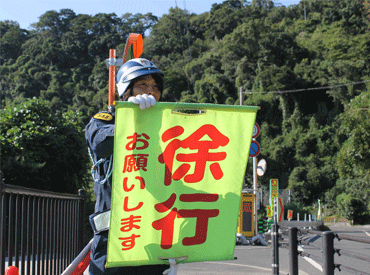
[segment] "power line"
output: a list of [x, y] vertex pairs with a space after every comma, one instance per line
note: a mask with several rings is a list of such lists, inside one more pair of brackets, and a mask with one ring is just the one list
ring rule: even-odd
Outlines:
[[312, 88], [301, 89], [291, 90], [275, 91], [257, 92], [250, 91], [246, 92], [242, 92], [242, 93], [247, 94], [265, 94], [269, 93], [274, 94], [282, 94], [287, 93], [302, 92], [316, 90], [320, 90], [337, 88], [345, 86], [353, 85], [362, 84], [369, 82], [370, 82], [370, 80], [366, 80], [364, 81], [354, 82], [345, 84], [341, 84], [329, 86], [325, 86]]

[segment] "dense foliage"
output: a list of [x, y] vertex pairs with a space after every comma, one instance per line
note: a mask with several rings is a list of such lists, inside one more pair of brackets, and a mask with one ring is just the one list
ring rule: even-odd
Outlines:
[[32, 188], [77, 194], [78, 189], [85, 186], [88, 175], [86, 174], [87, 168], [88, 158], [86, 154], [85, 142], [81, 133], [83, 128], [77, 117], [70, 111], [60, 115], [51, 113], [47, 102], [33, 99], [15, 106], [10, 106], [2, 111], [0, 129], [2, 170], [5, 175], [5, 179], [6, 183], [12, 183]]
[[[145, 34], [143, 56], [152, 60], [165, 72], [166, 85], [163, 97], [165, 101], [198, 102], [225, 104], [239, 104], [239, 89], [245, 91], [244, 104], [261, 106], [256, 119], [261, 127], [260, 143], [262, 151], [259, 157], [266, 159], [268, 166], [266, 174], [258, 180], [266, 188], [270, 178], [279, 178], [281, 188], [291, 188], [295, 200], [310, 205], [319, 199], [330, 208], [337, 209], [348, 218], [361, 219], [369, 215], [370, 173], [370, 6], [368, 0], [319, 1], [303, 0], [297, 5], [286, 7], [269, 0], [238, 1], [230, 0], [214, 5], [209, 12], [198, 15], [174, 8], [160, 18], [147, 14], [125, 14], [119, 17], [115, 14], [77, 15], [72, 10], [50, 11], [42, 15], [30, 30], [20, 29], [18, 22], [8, 21], [0, 22], [1, 67], [1, 103], [3, 108], [17, 104], [28, 104], [27, 99], [35, 97], [47, 101], [52, 116], [69, 111], [80, 114], [75, 118], [84, 125], [94, 113], [106, 108], [108, 73], [105, 63], [110, 48], [115, 48], [121, 56], [129, 32]], [[29, 122], [17, 122], [11, 108], [1, 117], [2, 169], [9, 183], [22, 184], [21, 179], [16, 177], [16, 169], [27, 169], [29, 162], [19, 160], [33, 157], [29, 150], [41, 156], [31, 147], [17, 152], [22, 145], [17, 139], [9, 143], [3, 133], [25, 136]], [[35, 158], [32, 172], [46, 168], [45, 160]], [[53, 127], [55, 121], [46, 121], [44, 125], [38, 125], [45, 137], [48, 126]], [[64, 150], [84, 151], [76, 140], [73, 149], [70, 141]], [[245, 180], [251, 185], [251, 164]], [[65, 151], [60, 158], [70, 159]], [[61, 170], [72, 171], [63, 164]], [[39, 109], [32, 104], [31, 112]], [[54, 138], [60, 133], [49, 132]], [[80, 180], [72, 180], [78, 187]], [[14, 155], [9, 155], [7, 150], [13, 150]], [[83, 128], [77, 128], [81, 137]], [[35, 139], [34, 144], [43, 141]], [[54, 140], [60, 144], [65, 141]]]

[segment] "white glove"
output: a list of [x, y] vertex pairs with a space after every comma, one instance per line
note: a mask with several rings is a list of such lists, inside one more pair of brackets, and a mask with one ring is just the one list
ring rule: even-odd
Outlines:
[[131, 102], [135, 104], [140, 104], [140, 109], [143, 109], [151, 107], [156, 105], [156, 99], [151, 95], [144, 94], [142, 95], [133, 96], [129, 97], [128, 102]]

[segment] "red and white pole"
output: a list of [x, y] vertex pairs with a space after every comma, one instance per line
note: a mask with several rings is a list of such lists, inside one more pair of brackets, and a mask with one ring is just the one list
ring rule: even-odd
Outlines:
[[115, 103], [115, 68], [116, 50], [114, 49], [110, 49], [109, 54], [110, 65], [109, 68], [109, 79], [108, 94], [109, 92], [108, 101], [108, 107], [109, 111], [113, 111], [113, 110]]

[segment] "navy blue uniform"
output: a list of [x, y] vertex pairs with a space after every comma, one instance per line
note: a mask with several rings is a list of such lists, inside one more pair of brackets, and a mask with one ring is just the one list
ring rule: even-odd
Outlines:
[[[96, 198], [95, 213], [103, 212], [109, 210], [111, 206], [112, 176], [106, 177], [107, 174], [112, 161], [111, 157], [113, 153], [114, 127], [114, 116], [107, 112], [100, 112], [93, 117], [85, 129], [85, 135], [88, 147], [91, 149], [95, 162], [102, 160], [95, 171], [95, 179], [94, 190]], [[107, 252], [108, 230], [95, 234], [91, 249], [91, 259], [89, 271], [91, 275], [112, 274], [134, 274], [140, 275], [163, 274], [163, 271], [170, 267], [167, 265], [160, 265], [142, 266], [113, 268], [105, 269], [106, 256]]]

